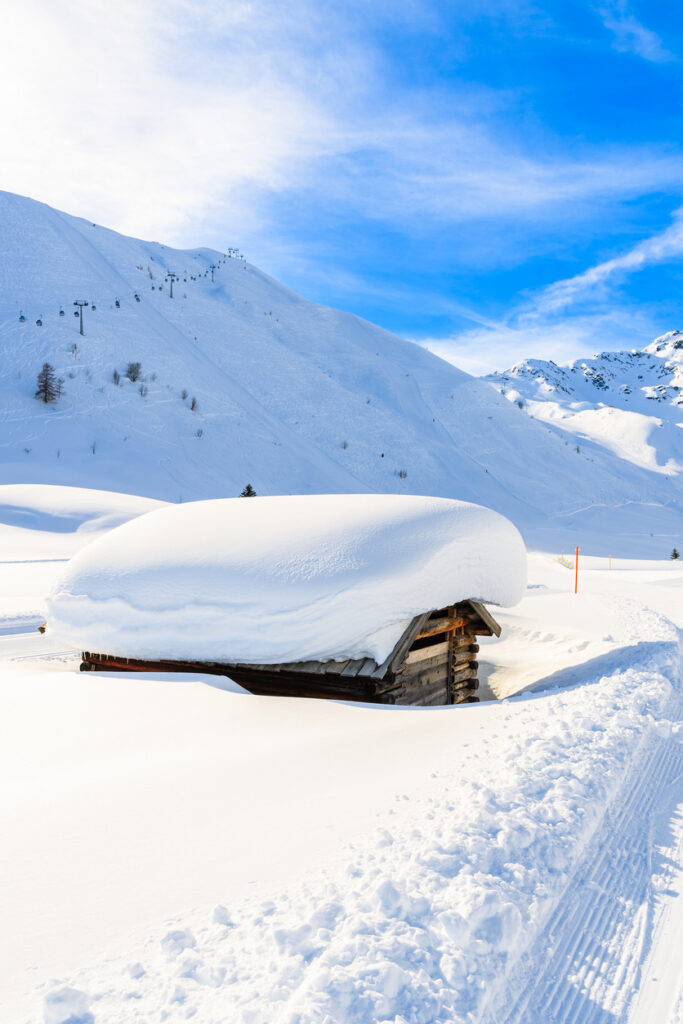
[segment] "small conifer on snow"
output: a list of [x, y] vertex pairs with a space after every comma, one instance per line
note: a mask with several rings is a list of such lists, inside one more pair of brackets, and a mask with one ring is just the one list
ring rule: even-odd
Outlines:
[[41, 399], [45, 404], [57, 401], [62, 392], [63, 381], [56, 378], [54, 369], [50, 364], [46, 362], [37, 376], [37, 389], [35, 393], [35, 397]]

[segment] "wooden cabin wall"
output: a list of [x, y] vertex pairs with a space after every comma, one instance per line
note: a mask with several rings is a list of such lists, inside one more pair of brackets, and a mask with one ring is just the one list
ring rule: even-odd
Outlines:
[[479, 650], [469, 617], [457, 606], [451, 606], [431, 613], [394, 675], [394, 682], [399, 687], [393, 689], [391, 703], [406, 705], [434, 706], [478, 700], [475, 694], [478, 687], [476, 654]]

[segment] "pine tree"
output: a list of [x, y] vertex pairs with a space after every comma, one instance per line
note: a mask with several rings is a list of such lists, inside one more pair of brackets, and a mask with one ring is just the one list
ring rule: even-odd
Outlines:
[[678, 560], [680, 556], [678, 551], [676, 547], [674, 547], [671, 553], [670, 558], [673, 560]]
[[41, 399], [45, 404], [55, 402], [61, 393], [63, 381], [59, 382], [56, 380], [54, 368], [50, 364], [46, 362], [37, 376], [37, 389], [35, 393], [35, 397]]
[[240, 494], [241, 497], [248, 497], [257, 496], [256, 493], [251, 484], [247, 484]]

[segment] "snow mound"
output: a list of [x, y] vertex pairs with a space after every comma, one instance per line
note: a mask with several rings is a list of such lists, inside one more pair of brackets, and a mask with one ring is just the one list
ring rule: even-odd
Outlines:
[[94, 1017], [89, 1011], [90, 997], [84, 992], [66, 985], [62, 985], [48, 992], [44, 1000], [44, 1024], [94, 1024]]
[[162, 506], [164, 502], [140, 496], [76, 487], [34, 484], [0, 484], [0, 525], [57, 533], [95, 532], [99, 530], [114, 528], [134, 517]]
[[526, 551], [520, 534], [508, 520], [485, 507], [443, 498], [389, 495], [321, 495], [212, 500], [165, 507], [128, 522], [85, 547], [71, 561], [48, 599], [50, 628], [75, 647], [131, 657], [262, 663], [370, 657], [382, 663], [413, 616], [468, 598], [506, 606], [520, 600], [526, 583]]

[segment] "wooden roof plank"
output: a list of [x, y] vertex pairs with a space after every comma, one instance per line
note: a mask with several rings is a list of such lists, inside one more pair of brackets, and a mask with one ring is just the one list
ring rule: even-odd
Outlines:
[[385, 660], [376, 670], [371, 673], [372, 678], [383, 678], [389, 670], [393, 670], [400, 661], [412, 644], [420, 631], [429, 617], [430, 612], [426, 612], [413, 618], [394, 648]]
[[486, 607], [482, 604], [473, 600], [469, 600], [468, 603], [483, 623], [494, 634], [500, 638], [502, 628], [490, 613]]
[[348, 658], [340, 661], [333, 661], [325, 662], [325, 671], [327, 675], [341, 675], [346, 674], [346, 670], [352, 662]]

